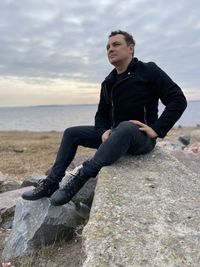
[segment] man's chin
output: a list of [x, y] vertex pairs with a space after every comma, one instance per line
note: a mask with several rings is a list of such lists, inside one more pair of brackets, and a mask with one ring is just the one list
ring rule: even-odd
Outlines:
[[110, 64], [115, 65], [118, 63], [118, 60], [114, 58], [110, 58], [109, 60]]

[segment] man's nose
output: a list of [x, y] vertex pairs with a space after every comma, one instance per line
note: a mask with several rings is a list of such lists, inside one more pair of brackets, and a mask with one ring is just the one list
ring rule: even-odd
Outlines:
[[108, 50], [108, 54], [109, 53], [113, 51], [114, 51], [114, 47], [112, 46], [110, 46]]

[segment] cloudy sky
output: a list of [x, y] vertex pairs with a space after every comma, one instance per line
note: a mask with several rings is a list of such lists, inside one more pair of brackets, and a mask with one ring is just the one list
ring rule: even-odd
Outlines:
[[72, 1], [64, 0], [0, 0], [0, 106], [17, 106], [59, 104], [98, 103], [100, 83], [112, 68], [109, 64], [106, 55], [106, 43], [110, 31], [121, 29], [130, 32], [136, 40], [136, 50], [135, 54], [141, 61], [154, 61], [168, 73], [170, 77], [178, 83], [190, 100], [200, 99], [200, 77], [199, 73], [200, 51], [200, 2], [196, 0], [181, 0], [177, 1], [171, 0], [135, 0], [123, 1], [111, 0], [87, 1], [77, 0]]

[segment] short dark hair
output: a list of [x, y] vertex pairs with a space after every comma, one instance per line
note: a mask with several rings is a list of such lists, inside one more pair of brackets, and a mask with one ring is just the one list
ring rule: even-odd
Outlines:
[[135, 46], [135, 40], [134, 40], [132, 35], [127, 32], [119, 30], [115, 31], [112, 31], [109, 36], [109, 38], [118, 34], [119, 34], [123, 35], [125, 40], [127, 44], [127, 45], [134, 44]]

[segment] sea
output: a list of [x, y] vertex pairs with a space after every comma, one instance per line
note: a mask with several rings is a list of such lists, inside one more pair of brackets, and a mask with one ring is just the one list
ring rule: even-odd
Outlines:
[[[94, 118], [97, 108], [97, 103], [92, 105], [57, 105], [41, 106], [19, 107], [0, 107], [0, 131], [31, 131], [35, 132], [58, 131], [62, 131], [69, 127], [73, 126], [82, 125], [94, 125]], [[191, 127], [200, 126], [200, 100], [198, 101], [189, 101], [187, 109], [179, 120], [175, 125], [175, 127]], [[159, 105], [159, 114], [161, 114], [164, 107], [161, 105]]]

